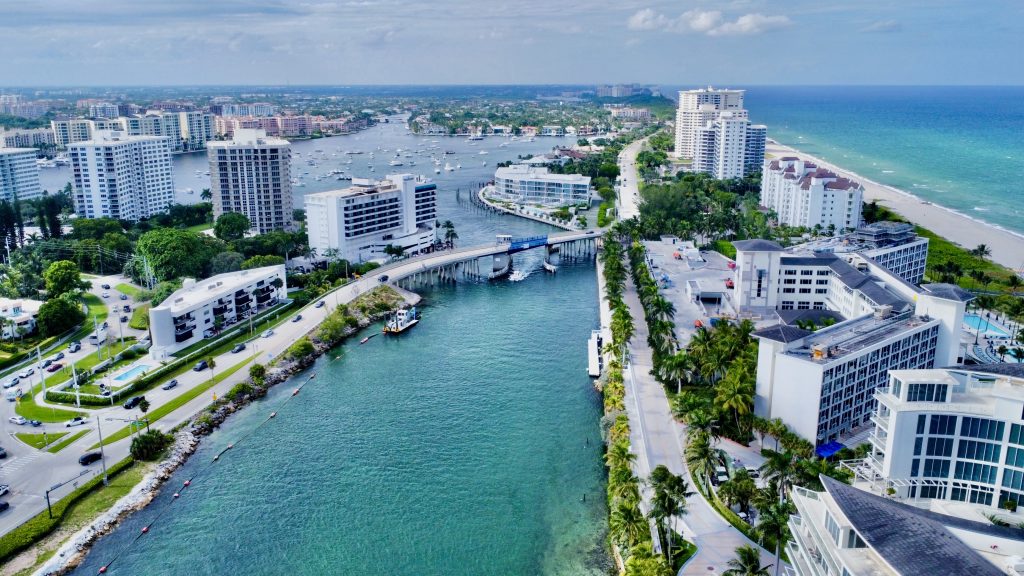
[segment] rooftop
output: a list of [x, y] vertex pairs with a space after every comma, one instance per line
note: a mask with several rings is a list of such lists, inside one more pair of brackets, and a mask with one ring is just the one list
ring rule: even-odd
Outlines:
[[[906, 331], [936, 321], [926, 317], [913, 316], [908, 312], [892, 314], [882, 319], [873, 314], [863, 316], [820, 329], [812, 333], [808, 332], [799, 347], [786, 350], [787, 355], [823, 362], [829, 362], [868, 347]], [[789, 340], [781, 340], [756, 331], [753, 335], [784, 342], [791, 342], [795, 340], [794, 336], [799, 328], [786, 327]], [[816, 350], [823, 351], [817, 355]]]
[[208, 148], [228, 148], [238, 146], [289, 146], [290, 142], [282, 138], [272, 137], [268, 137], [265, 130], [259, 129], [238, 129], [233, 132], [232, 140], [216, 141], [210, 141], [207, 145]]
[[510, 166], [498, 168], [495, 172], [495, 178], [524, 178], [576, 184], [590, 184], [590, 177], [585, 176], [578, 174], [558, 174], [550, 173], [547, 168], [520, 164], [514, 164]]
[[743, 240], [733, 241], [732, 243], [735, 248], [740, 251], [756, 252], [771, 251], [782, 251], [784, 250], [782, 246], [776, 242], [762, 239], [751, 239], [749, 240]]
[[965, 302], [973, 300], [976, 297], [971, 293], [953, 284], [939, 283], [921, 285], [921, 289], [933, 296], [944, 299]]
[[233, 272], [218, 275], [199, 281], [185, 278], [183, 287], [173, 293], [162, 303], [151, 310], [164, 310], [168, 309], [174, 312], [181, 310], [187, 310], [245, 286], [254, 282], [279, 272], [282, 281], [285, 276], [285, 265], [277, 265]]

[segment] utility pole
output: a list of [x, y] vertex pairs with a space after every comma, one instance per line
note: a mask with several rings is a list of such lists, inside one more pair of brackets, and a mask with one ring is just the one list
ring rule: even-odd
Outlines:
[[99, 440], [101, 456], [101, 461], [103, 472], [103, 481], [105, 486], [108, 485], [107, 471], [105, 463], [105, 456], [103, 446], [103, 440], [101, 428], [100, 424], [100, 420], [97, 416], [96, 420], [97, 426], [97, 430], [99, 434]]
[[41, 354], [40, 347], [41, 346], [37, 345], [37, 364], [42, 390], [44, 400], [46, 395], [45, 378], [43, 372]]

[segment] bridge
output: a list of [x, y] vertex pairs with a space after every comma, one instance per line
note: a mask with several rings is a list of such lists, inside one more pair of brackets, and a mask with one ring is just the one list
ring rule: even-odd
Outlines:
[[512, 264], [511, 255], [522, 251], [544, 247], [546, 251], [545, 262], [550, 263], [551, 254], [560, 253], [566, 258], [588, 257], [596, 253], [601, 237], [601, 231], [597, 229], [565, 232], [548, 235], [519, 238], [514, 238], [508, 235], [499, 235], [494, 243], [419, 255], [388, 264], [369, 272], [366, 276], [380, 278], [387, 276], [386, 282], [403, 285], [410, 288], [420, 285], [455, 281], [460, 277], [479, 279], [487, 279], [499, 277], [510, 272]]

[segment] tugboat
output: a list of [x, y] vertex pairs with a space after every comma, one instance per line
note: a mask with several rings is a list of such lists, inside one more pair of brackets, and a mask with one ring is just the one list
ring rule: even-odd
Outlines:
[[388, 319], [383, 329], [383, 333], [388, 334], [398, 334], [413, 326], [419, 322], [418, 314], [415, 307], [399, 310], [392, 316]]

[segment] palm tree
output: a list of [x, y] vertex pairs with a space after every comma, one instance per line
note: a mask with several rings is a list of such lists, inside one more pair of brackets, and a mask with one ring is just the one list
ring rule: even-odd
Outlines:
[[651, 502], [651, 516], [656, 522], [659, 528], [659, 533], [665, 537], [664, 548], [666, 555], [666, 559], [671, 566], [672, 562], [672, 527], [666, 523], [669, 519], [686, 513], [686, 498], [694, 494], [689, 490], [689, 486], [685, 479], [672, 473], [665, 465], [659, 465], [652, 472], [649, 480], [654, 491], [654, 495]]
[[1019, 347], [1015, 347], [1008, 352], [1013, 357], [1016, 362], [1020, 363], [1024, 362], [1024, 348]]
[[757, 529], [761, 536], [762, 544], [767, 537], [774, 540], [776, 552], [776, 566], [780, 561], [782, 543], [789, 537], [788, 524], [789, 518], [792, 513], [792, 508], [790, 504], [783, 500], [774, 503], [766, 508], [759, 510]]
[[641, 541], [649, 531], [649, 526], [646, 519], [635, 502], [620, 501], [611, 512], [609, 518], [609, 532], [614, 540], [631, 548]]
[[205, 188], [201, 191], [200, 196], [201, 200], [206, 201], [212, 201], [212, 193], [209, 188]]
[[835, 464], [823, 458], [813, 458], [799, 461], [797, 467], [797, 476], [796, 483], [801, 486], [817, 491], [823, 491], [824, 488], [821, 481], [820, 476], [825, 475], [848, 483], [853, 474], [849, 470], [837, 467]]
[[612, 501], [621, 501], [638, 502], [640, 499], [639, 486], [639, 479], [633, 474], [630, 468], [611, 468], [608, 481], [608, 495]]
[[796, 464], [796, 456], [790, 451], [778, 452], [766, 449], [762, 449], [762, 454], [766, 456], [765, 462], [761, 465], [760, 470], [761, 474], [767, 481], [776, 483], [778, 487], [780, 497], [784, 496], [792, 485], [798, 476], [798, 472]]
[[1001, 362], [1005, 360], [1005, 355], [1009, 352], [1009, 348], [1005, 345], [1000, 344], [996, 351], [999, 355]]
[[737, 433], [742, 434], [743, 430], [740, 421], [740, 417], [751, 413], [753, 409], [754, 387], [742, 370], [737, 369], [729, 372], [725, 378], [716, 386], [715, 405], [717, 409], [733, 412], [737, 428]]
[[627, 469], [631, 469], [632, 465], [636, 459], [636, 454], [632, 453], [628, 443], [624, 442], [616, 442], [609, 447], [605, 457], [606, 465], [611, 469], [623, 468]]
[[710, 436], [702, 433], [693, 433], [691, 432], [688, 437], [688, 442], [685, 451], [685, 456], [687, 464], [696, 478], [705, 482], [711, 476], [719, 462], [717, 451], [712, 447]]
[[772, 565], [760, 566], [760, 552], [752, 546], [748, 545], [744, 545], [735, 549], [736, 557], [727, 562], [729, 569], [723, 572], [723, 576], [769, 576], [769, 569]]
[[1010, 288], [1012, 293], [1016, 293], [1016, 290], [1021, 286], [1022, 282], [1020, 277], [1015, 273], [1014, 273], [1007, 279], [1006, 283]]
[[978, 245], [970, 251], [971, 254], [980, 258], [986, 258], [992, 255], [991, 249], [985, 244], [983, 243]]

